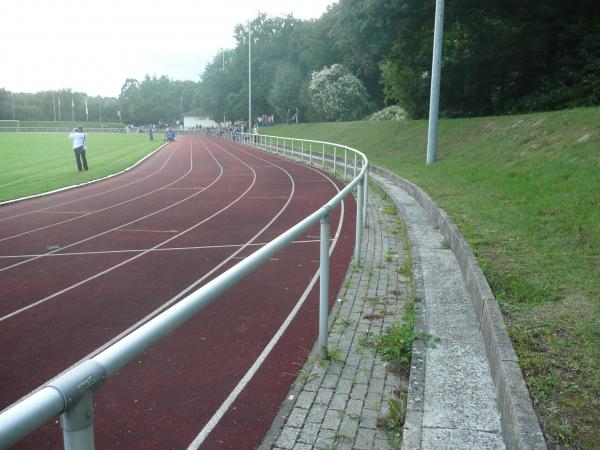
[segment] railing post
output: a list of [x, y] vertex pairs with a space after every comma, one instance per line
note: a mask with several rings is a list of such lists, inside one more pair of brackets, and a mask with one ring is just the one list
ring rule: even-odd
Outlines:
[[363, 190], [363, 185], [362, 181], [357, 184], [357, 196], [356, 225], [355, 249], [354, 253], [355, 263], [360, 266], [360, 255], [362, 232], [362, 225], [363, 221], [362, 214]]
[[355, 151], [354, 156], [354, 174], [353, 178], [356, 178], [357, 174], [357, 155]]
[[329, 214], [322, 218], [320, 222], [321, 226], [320, 245], [320, 293], [319, 316], [319, 354], [321, 359], [327, 359], [328, 350], [327, 341], [328, 327], [328, 309], [329, 287], [329, 257], [330, 235], [330, 218]]
[[304, 161], [304, 140], [302, 140], [301, 143], [301, 160]]
[[322, 167], [324, 170], [325, 166], [325, 144], [323, 144], [322, 153]]
[[344, 152], [344, 180], [348, 179], [347, 178], [347, 150], [345, 147]]
[[333, 149], [334, 150], [333, 157], [333, 173], [335, 176], [336, 172], [337, 154], [337, 146], [334, 146]]
[[93, 395], [91, 391], [86, 391], [78, 402], [60, 416], [60, 424], [63, 430], [64, 446], [65, 450], [94, 450], [93, 419]]
[[367, 227], [367, 217], [368, 195], [368, 166], [366, 172], [365, 170], [364, 181], [364, 188], [363, 193], [364, 197], [363, 202], [363, 208], [362, 212], [363, 218], [363, 227]]
[[309, 165], [312, 165], [312, 142], [310, 142], [309, 145]]

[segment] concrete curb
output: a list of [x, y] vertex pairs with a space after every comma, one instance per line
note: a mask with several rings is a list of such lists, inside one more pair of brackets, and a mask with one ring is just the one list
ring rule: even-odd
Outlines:
[[[449, 243], [458, 262], [478, 320], [485, 345], [487, 357], [495, 386], [498, 411], [500, 412], [503, 438], [507, 448], [524, 449], [546, 449], [545, 441], [518, 363], [518, 359], [508, 335], [502, 314], [484, 275], [469, 245], [445, 212], [438, 207], [431, 197], [414, 184], [387, 170], [372, 165], [371, 170], [376, 174], [398, 185], [412, 196], [428, 213]], [[409, 401], [403, 448], [420, 448], [422, 419], [422, 404], [425, 372], [424, 350], [422, 341], [416, 340], [413, 349], [409, 387]], [[413, 248], [414, 231], [408, 225], [407, 229], [411, 245], [415, 290], [417, 320], [415, 327], [417, 331], [423, 330], [423, 313], [426, 301], [423, 288], [422, 273]], [[403, 210], [401, 215], [407, 212]]]

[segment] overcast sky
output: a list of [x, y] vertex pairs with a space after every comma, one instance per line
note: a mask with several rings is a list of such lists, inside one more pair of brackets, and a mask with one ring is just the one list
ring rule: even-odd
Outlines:
[[118, 96], [126, 78], [142, 79], [146, 74], [161, 76], [166, 75], [172, 79], [198, 81], [204, 67], [221, 48], [234, 48], [233, 34], [235, 25], [253, 18], [260, 12], [275, 16], [291, 14], [300, 19], [318, 18], [334, 0], [222, 0], [218, 1], [186, 0], [161, 2], [130, 0], [7, 0], [2, 2], [0, 21], [0, 87], [15, 92], [34, 92], [67, 88], [92, 95]]

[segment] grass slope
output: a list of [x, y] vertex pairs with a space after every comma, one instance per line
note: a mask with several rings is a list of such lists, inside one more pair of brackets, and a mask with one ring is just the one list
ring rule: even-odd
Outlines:
[[450, 215], [472, 247], [503, 310], [522, 369], [550, 448], [598, 448], [600, 443], [600, 300], [600, 107], [517, 116], [440, 120], [438, 161], [429, 167], [426, 162], [427, 121], [337, 123], [285, 125], [261, 129], [263, 134], [309, 138], [349, 145], [366, 153], [372, 163], [387, 168], [419, 185]]
[[160, 141], [150, 142], [145, 134], [126, 134], [92, 133], [88, 134], [88, 144], [87, 157], [90, 171], [78, 173], [71, 142], [66, 133], [0, 133], [0, 159], [2, 163], [2, 171], [0, 171], [0, 202], [51, 190], [99, 178], [119, 171], [131, 165], [160, 145]]

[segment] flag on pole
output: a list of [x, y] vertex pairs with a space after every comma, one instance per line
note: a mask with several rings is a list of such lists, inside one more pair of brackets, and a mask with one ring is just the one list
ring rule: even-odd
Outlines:
[[58, 115], [59, 119], [57, 120], [61, 121], [61, 100], [59, 96], [58, 101]]

